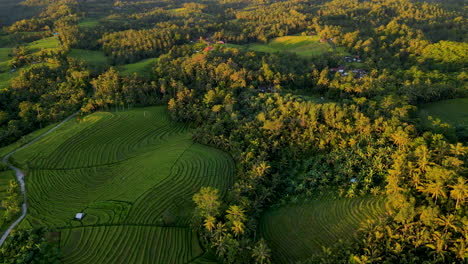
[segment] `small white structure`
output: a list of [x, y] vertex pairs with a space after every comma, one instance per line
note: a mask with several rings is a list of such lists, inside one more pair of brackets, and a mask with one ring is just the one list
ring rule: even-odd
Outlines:
[[83, 218], [85, 214], [83, 213], [78, 213], [75, 215], [75, 219], [78, 220], [82, 220], [82, 218]]

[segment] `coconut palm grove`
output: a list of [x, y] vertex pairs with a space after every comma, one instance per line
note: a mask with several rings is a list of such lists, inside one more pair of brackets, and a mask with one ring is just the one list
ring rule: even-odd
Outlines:
[[462, 0], [0, 0], [0, 264], [281, 264], [285, 263], [302, 264], [468, 264], [468, 4]]

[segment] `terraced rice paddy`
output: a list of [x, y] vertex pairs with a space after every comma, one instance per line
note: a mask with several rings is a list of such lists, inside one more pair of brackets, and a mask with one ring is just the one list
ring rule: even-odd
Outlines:
[[291, 263], [303, 260], [315, 253], [319, 253], [323, 246], [330, 247], [339, 240], [351, 240], [358, 229], [361, 223], [366, 221], [366, 219], [375, 219], [384, 214], [384, 200], [370, 197], [363, 197], [351, 199], [334, 199], [330, 196], [326, 196], [319, 199], [301, 204], [297, 204], [285, 206], [268, 210], [262, 217], [260, 224], [260, 233], [267, 241], [272, 250], [275, 263]]
[[[188, 226], [193, 208], [191, 197], [201, 186], [213, 186], [225, 193], [233, 181], [234, 164], [230, 156], [218, 150], [191, 142], [190, 130], [185, 125], [175, 124], [170, 121], [164, 107], [152, 107], [120, 112], [98, 112], [78, 120], [70, 121], [36, 143], [15, 154], [11, 159], [24, 168], [29, 168], [26, 180], [29, 207], [25, 225], [57, 227], [62, 231], [61, 246], [65, 253], [65, 263], [183, 263], [202, 254], [196, 238]], [[85, 216], [81, 222], [73, 219], [77, 212], [84, 212]]]
[[[186, 263], [204, 253], [198, 242], [197, 234], [189, 228], [165, 227], [164, 228], [151, 226], [144, 227], [138, 226], [102, 226], [100, 227], [89, 227], [69, 229], [62, 231], [60, 241], [68, 247], [63, 248], [64, 263], [80, 263], [84, 264], [93, 263]], [[113, 262], [109, 262], [109, 259], [115, 260]]]

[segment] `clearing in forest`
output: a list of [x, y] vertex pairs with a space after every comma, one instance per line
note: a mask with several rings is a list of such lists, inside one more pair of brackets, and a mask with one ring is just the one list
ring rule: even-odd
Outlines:
[[51, 49], [58, 48], [60, 44], [60, 43], [57, 37], [47, 37], [49, 38], [44, 38], [30, 43], [26, 45], [26, 47], [30, 53], [34, 53], [45, 49]]
[[[291, 52], [303, 57], [311, 57], [318, 56], [324, 53], [329, 52], [333, 52], [333, 48], [326, 42], [320, 42], [320, 38], [317, 36], [286, 36], [282, 37], [279, 37], [272, 40], [266, 44], [257, 43], [245, 45], [248, 48], [255, 51], [271, 53], [280, 52], [285, 52], [283, 51]], [[336, 51], [340, 54], [346, 54], [343, 48], [337, 46]]]
[[267, 241], [272, 251], [275, 263], [289, 263], [299, 261], [306, 259], [315, 253], [321, 253], [322, 246], [331, 247], [340, 239], [344, 241], [351, 240], [362, 223], [369, 219], [376, 219], [384, 213], [384, 199], [369, 197], [363, 197], [347, 199], [345, 198], [335, 199], [330, 195], [326, 195], [318, 199], [298, 204], [294, 204], [270, 209], [265, 212], [260, 221], [260, 233]]
[[94, 50], [76, 49], [71, 49], [69, 56], [77, 60], [81, 60], [93, 70], [96, 71], [100, 71], [104, 70], [109, 66], [109, 62], [107, 56], [101, 51]]
[[439, 118], [443, 121], [456, 126], [461, 126], [468, 127], [468, 98], [459, 98], [455, 99], [445, 100], [433, 103], [427, 104], [421, 106], [421, 110], [422, 114], [429, 115], [434, 117]]
[[159, 58], [148, 58], [150, 59], [145, 59], [137, 62], [135, 63], [122, 65], [120, 71], [121, 74], [127, 76], [131, 76], [135, 73], [136, 73], [141, 77], [149, 77], [151, 73], [152, 67], [156, 62]]
[[[192, 142], [190, 129], [185, 125], [174, 123], [170, 120], [165, 108], [161, 106], [114, 112], [97, 112], [88, 116], [71, 120], [39, 141], [13, 155], [12, 161], [28, 171], [26, 178], [28, 201], [28, 214], [21, 226], [46, 226], [59, 229], [61, 233], [61, 247], [64, 254], [64, 263], [185, 263], [203, 254], [196, 236], [190, 228], [190, 222], [193, 205], [191, 199], [193, 195], [201, 186], [210, 186], [220, 189], [224, 195], [233, 181], [234, 163], [229, 155], [219, 150]], [[81, 221], [72, 219], [79, 211], [86, 214]]]

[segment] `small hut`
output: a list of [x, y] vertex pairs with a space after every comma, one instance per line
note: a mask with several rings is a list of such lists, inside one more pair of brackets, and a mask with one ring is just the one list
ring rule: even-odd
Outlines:
[[78, 213], [75, 215], [75, 219], [78, 220], [82, 220], [82, 218], [83, 218], [85, 214], [83, 213]]

